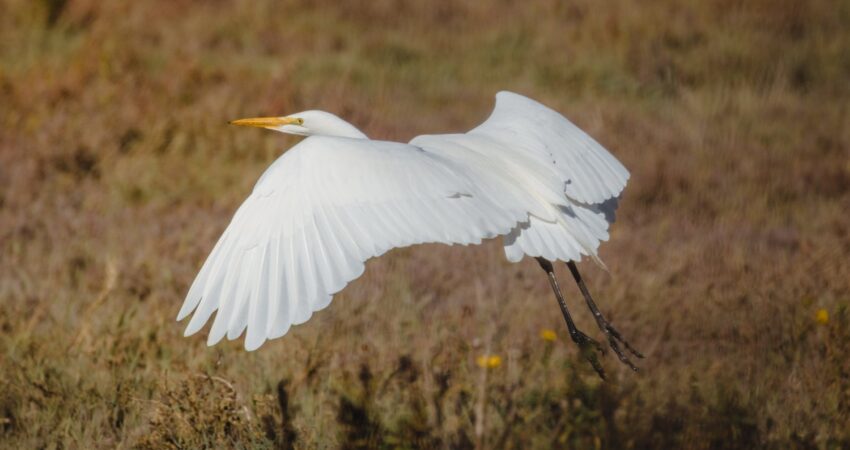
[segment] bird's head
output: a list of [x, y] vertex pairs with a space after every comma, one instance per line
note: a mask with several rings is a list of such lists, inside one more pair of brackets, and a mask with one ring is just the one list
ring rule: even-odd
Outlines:
[[231, 121], [230, 124], [242, 126], [260, 127], [284, 133], [304, 136], [321, 135], [365, 139], [366, 135], [351, 124], [331, 113], [315, 110], [311, 110], [280, 117], [263, 117], [242, 119]]

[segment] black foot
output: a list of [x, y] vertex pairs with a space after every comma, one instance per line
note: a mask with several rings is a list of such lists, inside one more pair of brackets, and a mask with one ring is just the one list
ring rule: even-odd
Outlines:
[[620, 343], [630, 353], [638, 358], [643, 358], [644, 356], [623, 339], [621, 335], [607, 320], [599, 310], [592, 298], [574, 262], [570, 261], [567, 265], [586, 301], [588, 307], [591, 311], [595, 319], [600, 330], [604, 332], [608, 340], [610, 346], [621, 362], [630, 367], [636, 373], [638, 369], [620, 347]]
[[633, 355], [638, 358], [645, 358], [642, 354], [635, 349], [626, 341], [622, 337], [619, 332], [602, 318], [599, 324], [600, 329], [605, 333], [611, 348], [618, 357], [620, 361], [630, 367], [633, 371], [638, 372], [639, 370], [631, 361], [628, 356], [624, 353], [620, 347], [620, 343]]
[[570, 332], [571, 338], [579, 347], [582, 354], [590, 363], [599, 376], [604, 380], [606, 376], [598, 357], [599, 354], [604, 355], [605, 351], [603, 346], [601, 344], [584, 333], [576, 329]]

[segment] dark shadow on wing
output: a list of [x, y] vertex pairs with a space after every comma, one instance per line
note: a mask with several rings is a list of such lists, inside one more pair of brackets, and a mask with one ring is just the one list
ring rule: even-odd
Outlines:
[[609, 224], [613, 224], [615, 221], [615, 213], [618, 206], [619, 201], [619, 197], [613, 197], [601, 203], [592, 205], [587, 205], [587, 207], [597, 212], [600, 212], [604, 214], [606, 220]]

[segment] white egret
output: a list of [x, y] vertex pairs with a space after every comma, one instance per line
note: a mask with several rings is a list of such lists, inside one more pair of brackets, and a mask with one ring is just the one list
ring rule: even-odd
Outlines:
[[329, 306], [332, 296], [364, 272], [364, 262], [393, 248], [422, 243], [477, 244], [483, 240], [503, 235], [506, 257], [515, 263], [527, 255], [535, 258], [548, 275], [573, 340], [581, 346], [601, 376], [602, 372], [594, 351], [603, 347], [575, 327], [556, 281], [551, 260], [566, 262], [599, 326], [622, 361], [634, 368], [617, 343], [640, 357], [598, 311], [574, 264], [585, 255], [601, 264], [597, 256], [598, 245], [607, 239], [617, 201], [630, 175], [623, 165], [597, 142], [557, 112], [529, 98], [509, 92], [499, 92], [493, 112], [485, 122], [465, 134], [422, 135], [407, 143], [372, 140], [351, 124], [325, 111], [307, 111], [286, 116], [235, 120], [231, 124], [264, 128], [308, 137], [283, 154], [265, 171], [214, 247], [191, 286], [177, 319], [182, 320], [195, 310], [184, 334], [188, 336], [200, 330], [216, 310], [207, 345], [218, 343], [224, 336], [234, 340], [246, 330], [245, 349], [255, 350], [267, 340], [283, 336], [291, 326], [307, 321], [313, 312]]

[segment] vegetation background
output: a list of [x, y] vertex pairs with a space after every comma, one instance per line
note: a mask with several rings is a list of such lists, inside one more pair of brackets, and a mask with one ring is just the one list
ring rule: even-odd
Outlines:
[[[288, 0], [192, 1], [0, 0], [0, 448], [580, 448], [850, 448], [850, 26], [850, 2], [843, 0], [597, 0], [491, 1]], [[486, 117], [500, 88], [525, 93], [561, 111], [608, 147], [632, 172], [610, 241], [600, 250], [611, 275], [586, 262], [580, 265], [601, 308], [646, 356], [637, 375], [608, 355], [604, 362], [611, 381], [601, 383], [571, 344], [544, 276], [533, 261], [507, 264], [497, 240], [476, 248], [425, 246], [398, 250], [368, 264], [367, 272], [306, 324], [248, 354], [238, 341], [207, 348], [201, 335], [185, 338], [174, 318], [199, 265], [261, 172], [297, 139], [267, 132], [227, 127], [228, 119], [320, 108], [343, 115], [375, 138], [406, 140], [420, 133], [468, 130]], [[581, 329], [599, 337], [564, 266], [559, 273]]]

